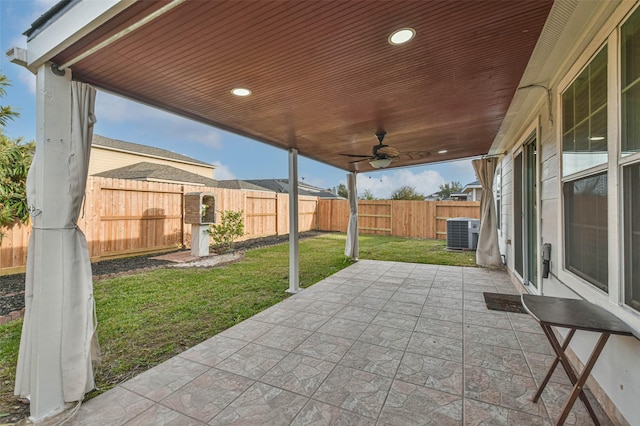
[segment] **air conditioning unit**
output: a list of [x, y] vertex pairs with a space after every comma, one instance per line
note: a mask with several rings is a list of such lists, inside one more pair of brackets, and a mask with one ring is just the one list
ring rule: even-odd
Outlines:
[[478, 219], [468, 218], [452, 218], [447, 220], [447, 248], [457, 250], [475, 250], [477, 247], [480, 221]]

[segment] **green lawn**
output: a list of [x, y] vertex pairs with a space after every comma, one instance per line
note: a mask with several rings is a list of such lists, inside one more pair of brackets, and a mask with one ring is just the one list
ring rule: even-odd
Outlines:
[[[164, 269], [96, 282], [94, 288], [98, 318], [98, 333], [103, 357], [102, 364], [97, 371], [97, 394], [154, 366], [196, 344], [288, 297], [285, 291], [288, 287], [288, 243], [270, 247], [248, 251], [244, 260], [226, 267], [210, 269]], [[445, 249], [445, 242], [440, 240], [419, 240], [380, 236], [360, 236], [360, 259], [367, 259], [468, 266], [475, 266], [475, 252], [450, 252]], [[325, 234], [318, 237], [300, 240], [300, 281], [302, 288], [311, 285], [352, 264], [343, 255], [345, 234]], [[10, 412], [13, 399], [12, 393], [22, 320], [16, 320], [0, 327], [0, 424], [2, 413]]]

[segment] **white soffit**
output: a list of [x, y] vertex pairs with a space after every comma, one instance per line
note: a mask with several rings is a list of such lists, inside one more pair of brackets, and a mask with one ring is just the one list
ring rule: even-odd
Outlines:
[[[619, 2], [608, 2], [565, 0], [554, 3], [519, 86], [540, 85], [551, 89], [576, 60], [590, 40], [619, 6]], [[519, 134], [523, 128], [528, 126], [538, 113], [537, 104], [542, 105], [541, 120], [549, 120], [549, 105], [547, 105], [547, 92], [541, 87], [530, 88], [517, 90], [489, 152], [490, 153], [502, 153], [511, 148], [522, 135]], [[555, 102], [551, 97], [551, 109], [554, 114]]]
[[136, 0], [82, 0], [60, 15], [38, 34], [28, 41], [27, 67], [33, 72], [40, 66], [45, 63], [51, 58], [76, 42], [89, 33], [133, 4]]

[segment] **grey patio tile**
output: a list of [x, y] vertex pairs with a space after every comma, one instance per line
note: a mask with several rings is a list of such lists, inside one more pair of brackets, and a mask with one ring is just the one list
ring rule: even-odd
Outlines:
[[134, 418], [153, 406], [154, 402], [119, 386], [82, 404], [77, 414], [73, 419], [73, 425], [81, 426], [108, 425], [121, 425]]
[[336, 363], [339, 361], [350, 348], [355, 341], [352, 340], [316, 332], [310, 336], [295, 349], [294, 350], [295, 353], [319, 359]]
[[252, 343], [250, 343], [223, 361], [217, 364], [216, 368], [239, 375], [253, 379], [258, 379], [265, 373], [272, 368], [287, 355], [286, 351], [268, 347]]
[[360, 416], [352, 412], [318, 401], [310, 400], [301, 411], [291, 424], [291, 426], [327, 426], [331, 425], [336, 426], [371, 426], [375, 425], [375, 420], [373, 419]]
[[150, 425], [159, 426], [204, 426], [204, 423], [188, 417], [167, 407], [156, 404], [126, 423], [126, 426], [146, 426]]
[[278, 325], [270, 330], [254, 341], [254, 343], [260, 344], [274, 348], [289, 351], [296, 347], [309, 336], [313, 332], [297, 328], [295, 328], [282, 325]]
[[524, 376], [530, 376], [531, 374], [525, 356], [521, 350], [479, 343], [465, 342], [464, 351], [464, 362], [471, 365]]
[[365, 322], [357, 321], [339, 317], [335, 317], [328, 320], [323, 326], [318, 329], [318, 332], [322, 333], [354, 340], [356, 340], [366, 328], [368, 324]]
[[291, 353], [265, 374], [259, 381], [306, 396], [311, 396], [333, 369], [336, 365], [330, 362], [302, 355]]
[[386, 425], [408, 426], [413, 425], [460, 425], [462, 421], [462, 397], [444, 392], [415, 385], [396, 380], [394, 381], [381, 414], [379, 423]]
[[331, 318], [331, 316], [325, 315], [316, 314], [308, 312], [299, 312], [291, 317], [285, 325], [302, 329], [306, 330], [315, 331]]
[[549, 355], [553, 355], [554, 353], [551, 345], [547, 339], [543, 334], [523, 332], [519, 331], [515, 333], [524, 352], [532, 352], [544, 354]]
[[200, 363], [209, 366], [213, 366], [226, 358], [245, 346], [249, 342], [220, 335], [217, 335], [181, 353], [179, 357]]
[[212, 368], [162, 401], [162, 404], [174, 410], [203, 422], [208, 422], [231, 402], [252, 385], [255, 381], [227, 372]]
[[279, 306], [285, 309], [290, 310], [299, 311], [297, 312], [303, 311], [309, 304], [313, 302], [313, 299], [304, 297], [302, 295], [306, 290], [305, 288], [302, 292], [292, 296], [280, 302]]
[[409, 331], [413, 330], [418, 319], [417, 317], [383, 310], [372, 320], [371, 324], [379, 325], [396, 328]]
[[366, 308], [364, 307], [350, 305], [342, 308], [339, 312], [335, 313], [335, 317], [353, 320], [368, 323], [370, 323], [375, 317], [378, 314], [379, 310]]
[[387, 377], [393, 378], [395, 375], [401, 360], [403, 356], [403, 352], [398, 350], [366, 343], [362, 342], [356, 342], [340, 361], [339, 364]]
[[404, 302], [392, 300], [389, 300], [383, 308], [384, 311], [395, 312], [395, 313], [404, 314], [417, 317], [419, 316], [422, 310], [422, 304], [417, 304]]
[[497, 311], [487, 312], [481, 312], [464, 310], [463, 315], [463, 320], [465, 325], [490, 326], [494, 328], [498, 328], [508, 330], [512, 330], [511, 322], [505, 312], [492, 313]]
[[437, 307], [445, 308], [450, 309], [463, 309], [463, 299], [459, 298], [451, 298], [432, 295], [430, 293], [425, 301], [425, 305], [429, 305]]
[[462, 324], [463, 318], [463, 309], [455, 309], [444, 307], [439, 307], [431, 305], [425, 304], [421, 312], [420, 317], [423, 318], [428, 318], [437, 320], [457, 322]]
[[462, 339], [463, 333], [463, 327], [460, 322], [446, 321], [428, 318], [422, 316], [419, 317], [416, 325], [414, 331], [427, 334], [439, 335], [445, 337], [460, 339]]
[[432, 357], [440, 358], [456, 362], [462, 362], [462, 339], [458, 339], [428, 334], [413, 332], [411, 338], [407, 347], [407, 351]]
[[544, 333], [538, 322], [534, 318], [528, 314], [512, 313], [508, 313], [507, 315], [512, 325], [513, 329], [517, 332], [524, 332], [540, 334]]
[[[560, 417], [566, 401], [572, 389], [572, 386], [549, 382], [542, 393], [541, 398], [553, 423]], [[579, 397], [575, 402], [564, 424], [570, 425], [593, 425], [594, 423]], [[585, 387], [585, 393], [590, 402], [599, 421], [603, 426], [612, 424], [611, 420], [607, 417], [597, 401], [589, 390]]]
[[396, 377], [396, 379], [406, 382], [458, 395], [463, 395], [463, 364], [434, 357], [406, 352], [399, 367]]
[[435, 276], [434, 274], [428, 274], [424, 273], [422, 274], [418, 274], [412, 273], [402, 282], [402, 287], [428, 288], [430, 288], [432, 283]]
[[424, 298], [423, 299], [422, 304], [426, 300], [426, 296], [428, 295], [431, 290], [431, 286], [422, 286], [412, 285], [414, 286], [403, 285], [397, 289], [396, 294], [401, 293], [420, 296]]
[[275, 305], [251, 317], [252, 320], [264, 322], [274, 324], [279, 324], [284, 323], [292, 316], [297, 313], [297, 311], [288, 309], [284, 306], [279, 305]]
[[334, 284], [329, 288], [326, 289], [333, 292], [346, 294], [356, 296], [363, 292], [364, 288], [360, 286], [355, 286], [348, 283], [343, 283], [339, 284]]
[[397, 291], [391, 298], [390, 300], [393, 301], [408, 303], [415, 304], [419, 305], [421, 309], [426, 299], [426, 295], [421, 295], [421, 294], [405, 292], [401, 291]]
[[256, 321], [251, 319], [248, 319], [222, 332], [218, 336], [228, 337], [249, 342], [251, 342], [276, 326], [275, 324], [265, 323], [260, 321]]
[[304, 311], [322, 315], [334, 315], [342, 309], [343, 309], [345, 305], [340, 303], [336, 303], [327, 301], [313, 301], [305, 307]]
[[469, 291], [465, 289], [463, 292], [463, 298], [466, 302], [467, 300], [471, 301], [484, 302], [484, 292]]
[[361, 295], [369, 297], [373, 297], [381, 299], [388, 300], [392, 297], [396, 290], [395, 289], [391, 290], [386, 290], [378, 288], [366, 288], [361, 294]]
[[356, 369], [338, 365], [327, 378], [314, 395], [313, 399], [337, 406], [365, 417], [377, 418], [390, 388], [392, 380], [381, 376]]
[[481, 326], [469, 324], [465, 324], [464, 331], [465, 342], [470, 343], [481, 343], [489, 345], [505, 347], [520, 350], [520, 344], [515, 334], [512, 330], [490, 327], [492, 326]]
[[350, 301], [349, 305], [362, 307], [375, 310], [381, 310], [383, 306], [387, 303], [387, 300], [383, 299], [365, 296], [361, 294], [356, 297], [351, 301]]
[[532, 415], [522, 412], [474, 400], [466, 397], [464, 404], [464, 422], [465, 426], [487, 425], [506, 426], [519, 426], [523, 425], [540, 426], [551, 426], [552, 424], [549, 420], [542, 417]]
[[252, 424], [271, 425], [288, 425], [306, 403], [308, 399], [300, 395], [262, 383], [255, 383], [214, 418], [208, 425], [228, 425], [237, 424], [248, 425]]
[[432, 284], [432, 288], [434, 289], [438, 288], [439, 289], [445, 289], [457, 291], [462, 291], [464, 286], [462, 282], [458, 281], [450, 281], [434, 280]]
[[[525, 357], [537, 384], [540, 384], [546, 375], [551, 365], [555, 359], [555, 356], [532, 352], [524, 352], [524, 357]], [[560, 364], [558, 363], [549, 381], [567, 385], [572, 385], [566, 373]]]
[[201, 374], [208, 370], [208, 366], [179, 357], [175, 357], [153, 368], [122, 384], [121, 386], [147, 398], [157, 402], [169, 395]]
[[514, 410], [522, 411], [537, 416], [546, 416], [544, 404], [537, 403], [533, 403], [532, 399], [536, 391], [536, 386], [531, 377], [526, 377], [469, 365], [465, 365], [465, 397], [474, 399]]
[[[350, 294], [343, 292], [336, 292], [332, 289], [324, 289], [319, 291], [313, 295], [313, 299], [317, 301], [324, 301], [343, 304], [348, 304], [355, 296], [354, 294]], [[354, 288], [358, 287], [351, 287]]]
[[363, 342], [386, 347], [398, 350], [405, 350], [411, 336], [411, 330], [401, 330], [396, 328], [377, 325], [372, 324], [367, 327], [358, 340]]
[[447, 288], [434, 287], [430, 290], [429, 296], [440, 297], [454, 299], [462, 299], [463, 295], [463, 290], [458, 290]]

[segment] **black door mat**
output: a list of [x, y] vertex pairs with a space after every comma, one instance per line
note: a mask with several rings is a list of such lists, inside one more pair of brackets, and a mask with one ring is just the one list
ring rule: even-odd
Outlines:
[[526, 313], [521, 301], [521, 295], [516, 295], [497, 293], [483, 292], [483, 294], [487, 308], [491, 310], [503, 311], [517, 313]]

